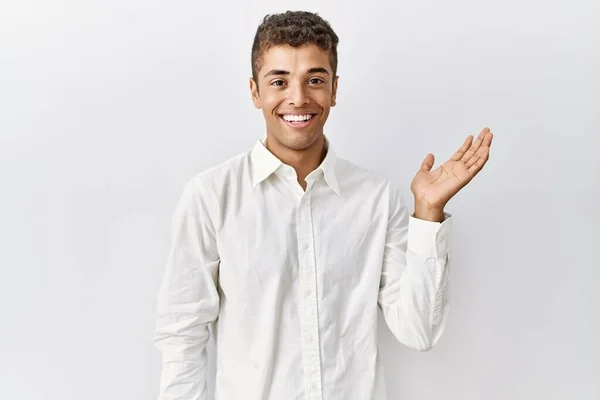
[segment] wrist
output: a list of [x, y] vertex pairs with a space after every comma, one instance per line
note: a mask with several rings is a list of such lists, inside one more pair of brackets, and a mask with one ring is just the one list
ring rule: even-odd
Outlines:
[[443, 207], [433, 207], [427, 204], [422, 203], [415, 200], [415, 208], [414, 217], [420, 219], [435, 222], [444, 222], [445, 213]]

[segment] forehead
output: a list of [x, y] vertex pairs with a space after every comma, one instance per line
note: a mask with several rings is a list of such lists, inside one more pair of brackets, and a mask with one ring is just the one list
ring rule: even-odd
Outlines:
[[330, 71], [332, 70], [328, 52], [313, 44], [308, 44], [301, 46], [295, 47], [288, 45], [280, 45], [274, 46], [266, 50], [262, 55], [262, 62], [261, 71], [269, 71], [273, 69], [278, 69], [288, 71], [291, 73], [299, 72], [303, 72], [311, 68], [318, 67], [323, 67]]

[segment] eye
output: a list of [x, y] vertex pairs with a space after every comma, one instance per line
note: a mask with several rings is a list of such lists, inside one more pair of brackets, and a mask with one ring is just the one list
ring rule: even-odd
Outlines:
[[320, 78], [311, 78], [309, 81], [310, 84], [319, 84], [324, 82], [324, 80]]
[[276, 86], [283, 86], [285, 82], [282, 80], [276, 80], [271, 82], [271, 85]]

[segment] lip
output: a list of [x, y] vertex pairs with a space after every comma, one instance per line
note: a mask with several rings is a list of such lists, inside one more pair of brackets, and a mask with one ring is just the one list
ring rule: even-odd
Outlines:
[[[302, 128], [304, 128], [308, 126], [315, 120], [316, 120], [316, 113], [307, 112], [305, 113], [300, 113], [294, 112], [296, 113], [286, 113], [278, 114], [279, 119], [286, 125], [289, 127], [297, 129]], [[289, 122], [284, 119], [283, 120], [283, 115], [305, 115], [308, 114], [312, 115], [312, 118], [306, 121], [302, 122]]]

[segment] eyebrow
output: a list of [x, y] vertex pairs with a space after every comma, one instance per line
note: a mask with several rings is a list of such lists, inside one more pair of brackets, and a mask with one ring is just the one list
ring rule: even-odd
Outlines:
[[[289, 75], [290, 73], [289, 71], [274, 69], [267, 72], [264, 76], [264, 77], [276, 75]], [[309, 74], [319, 73], [323, 73], [329, 75], [329, 73], [327, 69], [322, 67], [315, 67], [307, 70], [306, 72]]]

